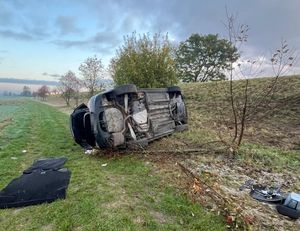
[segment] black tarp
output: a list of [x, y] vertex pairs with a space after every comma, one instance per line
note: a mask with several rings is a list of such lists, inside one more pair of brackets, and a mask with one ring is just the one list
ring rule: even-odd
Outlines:
[[67, 168], [62, 168], [64, 164], [67, 160], [66, 158], [49, 158], [47, 159], [41, 159], [34, 162], [31, 167], [30, 167], [24, 171], [22, 176], [11, 181], [0, 193], [0, 208], [4, 208], [19, 207], [37, 204], [40, 204], [46, 202], [51, 202], [58, 199], [64, 199], [66, 196], [66, 192], [70, 179], [71, 173]]
[[63, 157], [59, 157], [61, 158], [48, 158], [35, 160], [31, 166], [22, 173], [27, 174], [37, 170], [56, 170], [61, 169], [67, 160], [67, 158]]

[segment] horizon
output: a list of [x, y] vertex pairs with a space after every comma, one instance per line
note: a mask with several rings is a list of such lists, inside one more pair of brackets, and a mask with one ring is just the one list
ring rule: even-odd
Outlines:
[[57, 80], [44, 80], [38, 79], [26, 78], [22, 78], [6, 77], [0, 77], [0, 83], [27, 83], [25, 82], [32, 84], [40, 84], [37, 82], [47, 82], [51, 85], [52, 84], [57, 84], [60, 82]]
[[0, 94], [2, 94], [5, 92], [12, 92], [10, 93], [18, 94], [22, 92], [24, 86], [28, 86], [31, 90], [33, 93], [33, 91], [37, 91], [42, 85], [46, 85], [50, 87], [50, 89], [52, 89], [58, 86], [59, 82], [58, 81], [46, 80], [23, 79], [13, 78], [1, 78], [0, 76]]
[[[42, 80], [26, 79], [6, 78], [1, 78], [0, 76], [0, 95], [4, 93], [5, 92], [10, 92], [16, 94], [20, 94], [22, 91], [24, 86], [28, 86], [30, 88], [31, 92], [37, 91], [40, 87], [44, 85], [48, 86], [51, 90], [55, 89], [59, 84], [59, 82], [57, 81]], [[291, 75], [286, 75], [279, 77], [281, 78], [292, 77], [299, 78], [300, 76], [299, 74], [289, 74]], [[250, 79], [271, 78], [274, 76], [257, 76], [252, 78]], [[112, 82], [114, 82], [110, 79], [103, 79], [103, 80], [109, 87]], [[238, 81], [244, 79], [236, 79], [232, 81]], [[9, 81], [1, 81], [4, 80], [4, 79]], [[205, 83], [207, 82], [203, 82], [201, 83]]]
[[[24, 86], [28, 86], [31, 90], [31, 92], [36, 91], [42, 86], [44, 85], [48, 86], [51, 90], [57, 88], [60, 82], [56, 81], [42, 80], [26, 79], [8, 78], [1, 78], [0, 76], [0, 94], [2, 94], [5, 92], [9, 92], [13, 93], [18, 94], [22, 92]], [[111, 82], [111, 80], [109, 79], [103, 79], [102, 81], [108, 86]]]

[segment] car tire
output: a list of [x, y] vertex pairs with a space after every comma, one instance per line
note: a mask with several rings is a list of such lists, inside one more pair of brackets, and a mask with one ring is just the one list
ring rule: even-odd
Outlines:
[[113, 90], [114, 94], [118, 96], [119, 95], [134, 93], [137, 93], [137, 87], [133, 84], [127, 84], [129, 85], [124, 85], [116, 88]]
[[170, 93], [181, 92], [181, 91], [180, 87], [176, 86], [171, 86], [173, 87], [168, 87], [167, 89], [168, 93]]

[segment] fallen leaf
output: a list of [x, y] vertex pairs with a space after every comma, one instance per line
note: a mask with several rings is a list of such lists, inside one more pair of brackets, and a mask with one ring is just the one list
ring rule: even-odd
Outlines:
[[225, 221], [228, 225], [232, 225], [233, 221], [233, 217], [229, 215], [227, 217], [226, 215]]
[[194, 182], [192, 187], [193, 189], [193, 193], [196, 193], [201, 191], [200, 182], [196, 179], [194, 179]]

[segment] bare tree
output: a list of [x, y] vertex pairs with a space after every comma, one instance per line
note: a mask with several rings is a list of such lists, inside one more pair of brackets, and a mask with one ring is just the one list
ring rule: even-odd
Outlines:
[[53, 88], [51, 92], [52, 95], [56, 95], [60, 93], [59, 92], [58, 88]]
[[37, 95], [44, 101], [45, 101], [47, 96], [50, 92], [50, 90], [48, 86], [44, 85], [38, 89]]
[[75, 78], [77, 79], [74, 79], [74, 83], [73, 90], [74, 88], [74, 93], [73, 97], [75, 101], [75, 106], [77, 107], [79, 103], [77, 102], [79, 102], [80, 94], [80, 89], [82, 88], [83, 84], [82, 80], [79, 79], [79, 78]]
[[[272, 109], [272, 101], [276, 92], [280, 90], [279, 78], [288, 72], [293, 65], [297, 56], [294, 50], [289, 48], [286, 41], [282, 41], [281, 45], [272, 55], [269, 61], [274, 73], [273, 77], [264, 82], [259, 91], [251, 85], [251, 78], [260, 76], [262, 73], [262, 69], [263, 61], [259, 60], [241, 60], [241, 59], [236, 62], [231, 62], [228, 74], [228, 82], [222, 83], [223, 93], [225, 93], [227, 102], [221, 106], [216, 104], [216, 106], [219, 116], [219, 136], [233, 154], [237, 152], [242, 142], [244, 135], [246, 126], [250, 124], [269, 113]], [[244, 24], [237, 25], [235, 16], [227, 14], [227, 22], [225, 25], [228, 32], [228, 39], [239, 51], [241, 54], [241, 47], [248, 39], [248, 34], [249, 26]], [[224, 107], [230, 108], [228, 116], [224, 114]], [[216, 86], [220, 87], [220, 83], [216, 83]], [[225, 139], [224, 137], [228, 137], [229, 133], [229, 139]], [[220, 92], [220, 89], [215, 90]]]
[[101, 91], [103, 88], [103, 83], [100, 82], [103, 77], [104, 68], [100, 58], [99, 60], [95, 55], [94, 57], [90, 57], [88, 58], [80, 65], [79, 70], [84, 79], [83, 78], [83, 83], [86, 88], [88, 89], [90, 97], [91, 96], [93, 96], [97, 91]]
[[81, 86], [81, 82], [76, 76], [74, 72], [70, 71], [67, 72], [67, 73], [60, 78], [59, 83], [58, 89], [61, 95], [61, 96], [65, 101], [67, 106], [70, 106], [70, 102], [71, 98], [75, 98], [76, 100], [76, 105], [78, 105], [78, 96]]

